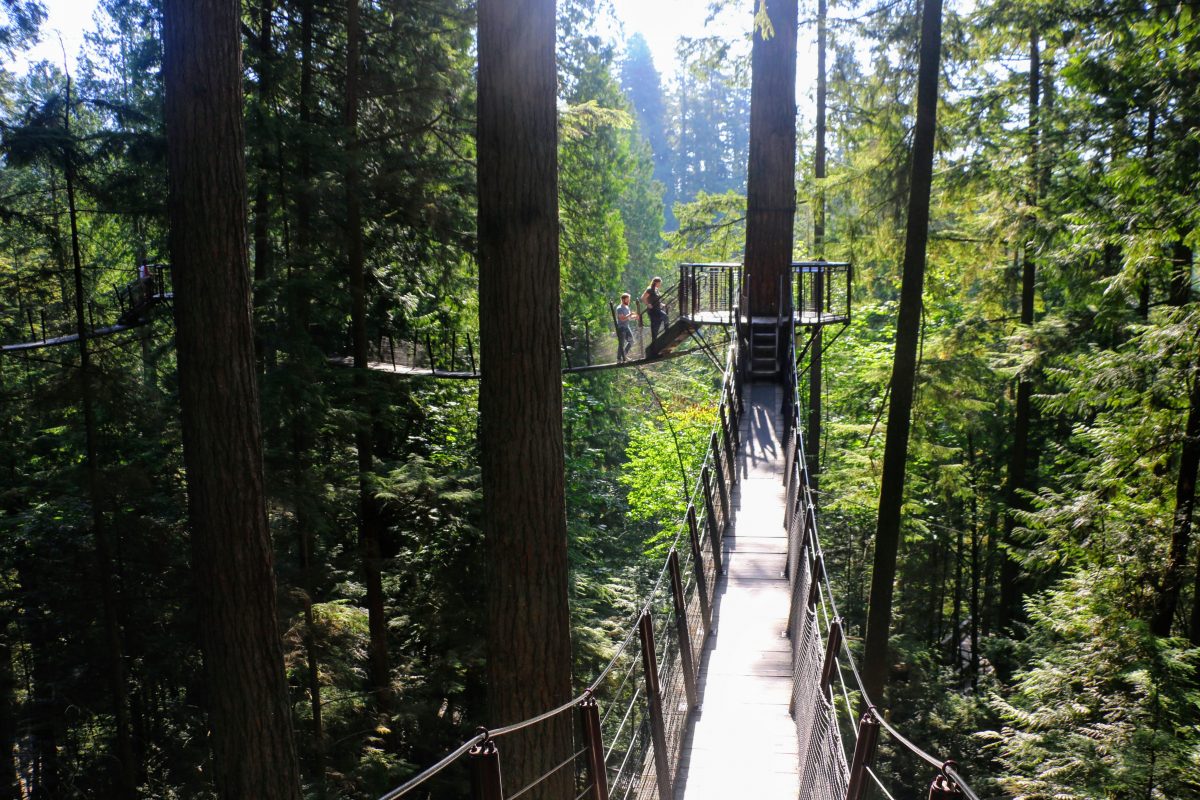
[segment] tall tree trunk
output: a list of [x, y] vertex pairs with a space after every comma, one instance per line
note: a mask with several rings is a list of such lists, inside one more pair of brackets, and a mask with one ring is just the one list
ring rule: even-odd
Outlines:
[[909, 198], [902, 279], [888, 417], [864, 655], [864, 681], [866, 691], [876, 703], [881, 703], [888, 672], [888, 645], [897, 557], [899, 547], [906, 461], [916, 373], [916, 361], [920, 327], [932, 174], [940, 51], [942, 0], [923, 0], [917, 92], [917, 106], [911, 167], [911, 192]]
[[1192, 523], [1195, 506], [1197, 471], [1200, 466], [1200, 361], [1193, 366], [1184, 441], [1181, 445], [1179, 472], [1177, 478], [1171, 545], [1159, 590], [1156, 595], [1150, 627], [1154, 634], [1165, 637], [1170, 635], [1180, 594], [1185, 578], [1191, 541]]
[[[479, 437], [484, 505], [484, 532], [490, 564], [487, 611], [488, 641], [489, 718], [497, 725], [532, 717], [565, 702], [572, 696], [561, 386], [558, 345], [560, 325], [559, 299], [555, 31], [555, 0], [480, 0], [478, 7], [478, 151], [479, 301], [481, 368]], [[513, 792], [567, 759], [572, 752], [572, 718], [563, 714], [502, 742], [506, 786]], [[572, 771], [560, 770], [531, 794], [539, 799], [574, 797]], [[533, 324], [521, 324], [514, 317], [514, 309], [529, 308], [529, 291], [537, 291]]]
[[170, 243], [175, 285], [179, 388], [199, 626], [209, 692], [216, 787], [219, 797], [233, 799], [297, 800], [301, 797], [277, 618], [270, 532], [265, 507], [259, 403], [251, 310], [251, 287], [247, 240], [247, 192], [243, 153], [240, 5], [232, 0], [166, 0], [164, 7], [164, 66], [169, 194]]
[[[1013, 533], [1016, 526], [1015, 512], [1026, 507], [1020, 493], [1028, 488], [1027, 468], [1032, 406], [1032, 383], [1023, 373], [1018, 379], [1006, 494], [1007, 507], [1004, 519], [1004, 548], [1002, 553], [998, 628], [1003, 632], [1008, 631], [1014, 619], [1020, 618], [1022, 594], [1020, 579], [1020, 569]], [[1027, 328], [1032, 325], [1034, 316], [1036, 265], [1031, 253], [1035, 246], [1033, 235], [1036, 219], [1034, 210], [1038, 204], [1039, 150], [1040, 49], [1038, 34], [1035, 30], [1030, 38], [1030, 69], [1028, 89], [1029, 117], [1028, 141], [1029, 147], [1029, 188], [1026, 201], [1029, 208], [1025, 222], [1027, 236], [1023, 251], [1020, 317], [1021, 325]]]
[[781, 282], [790, 269], [795, 207], [795, 151], [796, 143], [795, 112], [797, 0], [765, 0], [766, 10], [775, 34], [768, 40], [761, 29], [753, 35], [749, 163], [748, 167], [745, 269], [749, 276], [751, 310], [756, 315], [776, 316]]
[[[825, 259], [825, 222], [826, 210], [824, 184], [826, 173], [826, 99], [827, 89], [826, 66], [826, 30], [827, 0], [818, 0], [817, 38], [818, 56], [816, 110], [816, 145], [814, 157], [814, 177], [817, 182], [816, 206], [814, 212], [814, 250], [817, 260]], [[810, 482], [814, 490], [818, 490], [821, 458], [823, 367], [823, 327], [819, 325], [812, 329], [810, 366], [808, 449], [806, 453]], [[813, 291], [816, 308], [820, 309], [822, 288], [819, 281], [814, 281]]]
[[[131, 798], [136, 794], [138, 770], [133, 752], [128, 693], [125, 675], [123, 641], [117, 615], [117, 596], [111, 538], [104, 512], [96, 435], [97, 424], [94, 404], [88, 327], [85, 315], [85, 294], [75, 189], [76, 178], [73, 152], [69, 143], [64, 150], [65, 186], [68, 205], [74, 285], [74, 309], [80, 365], [80, 393], [84, 419], [85, 461], [97, 562], [97, 575], [101, 588], [101, 609], [105, 638], [106, 673], [113, 707], [115, 725], [114, 744], [117, 768], [116, 791], [119, 796]], [[70, 129], [72, 82], [68, 75], [66, 86], [66, 105], [64, 111], [64, 130], [69, 141]]]
[[345, 93], [345, 118], [347, 134], [346, 213], [346, 242], [351, 304], [351, 317], [354, 363], [354, 382], [359, 418], [355, 439], [356, 443], [359, 481], [359, 542], [367, 601], [369, 628], [368, 663], [368, 681], [379, 711], [387, 715], [391, 707], [391, 684], [382, 576], [381, 527], [382, 517], [372, 486], [375, 413], [368, 385], [368, 343], [366, 321], [364, 247], [362, 231], [358, 140], [357, 135], [359, 65], [361, 38], [359, 0], [348, 0], [346, 8], [348, 42]]

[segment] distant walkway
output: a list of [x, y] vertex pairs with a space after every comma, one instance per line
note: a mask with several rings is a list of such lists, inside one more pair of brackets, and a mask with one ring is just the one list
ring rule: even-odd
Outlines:
[[784, 526], [785, 489], [784, 485], [785, 457], [782, 440], [781, 389], [776, 385], [746, 384], [745, 412], [741, 424], [740, 481], [733, 497], [735, 519], [724, 540], [726, 574], [717, 582], [713, 635], [709, 637], [700, 674], [704, 701], [696, 715], [677, 786], [679, 800], [795, 799], [799, 794], [797, 727], [789, 713], [792, 679], [790, 641], [785, 637], [791, 594], [785, 574], [787, 542]]

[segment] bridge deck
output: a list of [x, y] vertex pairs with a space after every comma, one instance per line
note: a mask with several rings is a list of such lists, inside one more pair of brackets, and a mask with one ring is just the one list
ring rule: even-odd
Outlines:
[[696, 714], [678, 784], [677, 799], [690, 800], [797, 798], [799, 792], [797, 731], [788, 710], [792, 687], [789, 641], [785, 638], [790, 597], [788, 580], [784, 577], [787, 542], [783, 526], [785, 499], [783, 480], [785, 461], [782, 441], [781, 388], [773, 385], [747, 384], [745, 412], [741, 425], [742, 449], [738, 456], [740, 482], [734, 495], [735, 519], [725, 538], [726, 575], [718, 580], [714, 610], [714, 632], [707, 644], [701, 671], [704, 703]]

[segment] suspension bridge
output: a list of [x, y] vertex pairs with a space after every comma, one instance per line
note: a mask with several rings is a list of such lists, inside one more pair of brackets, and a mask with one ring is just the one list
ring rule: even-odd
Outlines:
[[[707, 800], [719, 798], [860, 800], [873, 790], [880, 797], [978, 798], [951, 759], [932, 756], [895, 729], [865, 692], [827, 574], [800, 424], [797, 349], [802, 329], [849, 321], [849, 264], [795, 263], [781, 284], [776, 314], [756, 317], [748, 306], [747, 277], [737, 264], [683, 264], [679, 283], [663, 294], [679, 314], [628, 363], [652, 361], [677, 351], [687, 338], [699, 339], [706, 325], [728, 330], [717, 416], [687, 510], [657, 578], [609, 663], [570, 701], [535, 718], [480, 732], [440, 760], [379, 799], [451, 797], [468, 784], [472, 800], [517, 800], [561, 769], [574, 772], [577, 800]], [[576, 755], [522, 787], [504, 784], [504, 737], [564, 714], [576, 717]], [[423, 351], [414, 346], [395, 365], [381, 361], [379, 369], [474, 376], [479, 372], [471, 351], [458, 363], [455, 347], [436, 349], [430, 340]], [[889, 788], [872, 767], [880, 736], [891, 737], [893, 749], [926, 765], [929, 785]], [[564, 346], [564, 369], [570, 369], [570, 354]], [[602, 359], [591, 365], [620, 366]]]
[[[951, 760], [930, 755], [894, 728], [866, 695], [825, 568], [813, 492], [799, 423], [798, 348], [803, 332], [850, 321], [850, 264], [819, 261], [794, 263], [780, 280], [775, 313], [757, 316], [750, 307], [747, 276], [738, 263], [681, 264], [678, 282], [661, 293], [669, 316], [657, 337], [638, 327], [632, 352], [621, 353], [614, 314], [611, 326], [566, 325], [562, 337], [563, 373], [623, 368], [701, 352], [723, 369], [715, 426], [687, 508], [665, 562], [610, 661], [577, 697], [535, 718], [481, 732], [379, 800], [460, 796], [468, 784], [472, 800], [517, 800], [558, 770], [573, 771], [578, 800], [707, 800], [719, 798], [860, 800], [873, 790], [880, 797], [925, 795], [926, 787], [888, 787], [872, 767], [880, 735], [929, 769], [928, 798], [978, 798]], [[372, 370], [410, 377], [479, 378], [475, 344], [469, 334], [431, 330], [421, 334], [379, 333], [367, 365]], [[566, 713], [577, 718], [575, 756], [524, 786], [506, 787], [503, 776], [504, 737]], [[89, 303], [87, 338], [113, 335], [148, 323], [172, 301], [168, 268], [154, 266], [114, 292], [97, 323], [96, 304]], [[59, 315], [22, 309], [11, 329], [26, 326], [31, 335], [24, 341], [0, 345], [0, 355], [77, 342], [64, 305]], [[352, 361], [336, 356], [330, 362], [347, 366]]]

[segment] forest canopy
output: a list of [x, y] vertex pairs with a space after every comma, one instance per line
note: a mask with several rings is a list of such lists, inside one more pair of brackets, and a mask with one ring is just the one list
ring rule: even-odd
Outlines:
[[[977, 792], [1023, 798], [1189, 797], [1200, 793], [1200, 550], [1193, 526], [1200, 447], [1200, 323], [1194, 262], [1200, 219], [1200, 24], [1190, 3], [983, 1], [945, 7], [928, 244], [888, 673], [887, 708], [910, 737], [969, 766]], [[266, 508], [287, 708], [305, 797], [376, 797], [438, 759], [489, 721], [478, 383], [345, 368], [356, 356], [442, 358], [453, 369], [473, 368], [479, 342], [475, 4], [459, 0], [330, 4], [304, 0], [247, 0], [240, 5], [248, 259]], [[158, 0], [102, 0], [78, 62], [18, 64], [45, 19], [37, 0], [5, 0], [0, 18], [0, 345], [72, 336], [86, 343], [0, 353], [0, 797], [216, 797], [210, 726], [215, 699], [204, 676], [174, 326], [167, 302], [130, 317], [140, 291], [170, 292], [163, 4]], [[606, 0], [557, 3], [559, 297], [532, 285], [517, 326], [538, 326], [540, 306], [558, 304], [564, 367], [616, 348], [614, 305], [689, 261], [741, 261], [745, 248], [751, 74], [748, 46], [720, 35], [679, 40], [674, 64], [657, 64], [644, 36], [612, 32]], [[865, 635], [910, 179], [920, 2], [828, 4], [827, 167], [816, 179], [812, 85], [799, 85], [793, 258], [852, 262], [853, 319], [825, 333], [818, 463], [822, 544], [852, 647]], [[572, 657], [577, 684], [608, 660], [664, 560], [715, 422], [721, 370], [699, 353], [647, 367], [563, 376], [562, 403]], [[923, 797], [929, 780], [911, 761], [885, 749], [879, 767], [895, 797]], [[716, 0], [712, 14], [743, 19], [748, 38], [759, 3]], [[800, 4], [800, 41], [815, 38], [818, 3]]]

